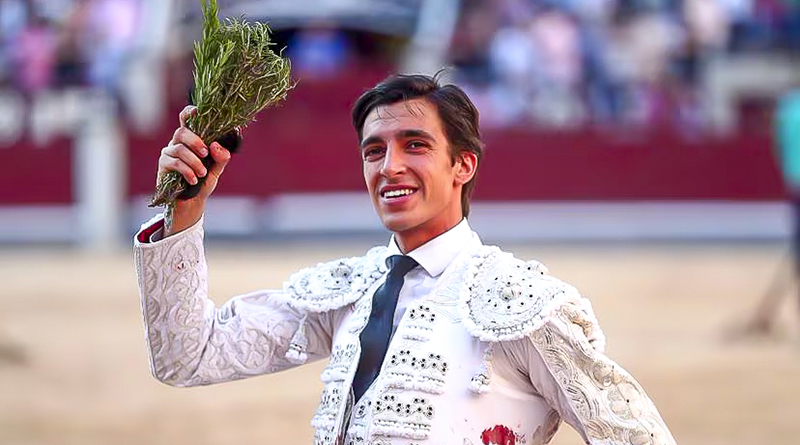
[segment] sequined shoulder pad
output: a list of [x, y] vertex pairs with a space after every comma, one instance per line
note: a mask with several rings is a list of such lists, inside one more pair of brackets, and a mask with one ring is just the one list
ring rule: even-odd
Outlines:
[[324, 312], [340, 308], [356, 301], [368, 290], [370, 286], [387, 271], [383, 258], [386, 247], [376, 247], [369, 251], [364, 256], [348, 258], [322, 263], [316, 266], [303, 269], [295, 273], [284, 284], [284, 289], [290, 304], [298, 309], [311, 312]]
[[527, 336], [544, 325], [548, 318], [558, 308], [567, 302], [585, 300], [579, 293], [577, 289], [549, 275], [546, 266], [536, 261], [523, 261], [495, 247], [487, 246], [470, 258], [466, 273], [460, 307], [465, 324], [472, 335], [480, 340], [494, 342], [516, 340]]

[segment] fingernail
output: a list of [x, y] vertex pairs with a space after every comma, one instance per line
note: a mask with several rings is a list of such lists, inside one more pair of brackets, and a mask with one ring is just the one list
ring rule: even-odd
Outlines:
[[193, 177], [192, 177], [190, 181], [192, 185], [196, 185], [198, 182], [197, 178]]
[[206, 147], [202, 147], [200, 151], [201, 156], [204, 157], [208, 155], [208, 149]]
[[201, 171], [201, 175], [199, 176], [204, 177], [205, 177], [207, 173], [207, 169], [203, 168]]

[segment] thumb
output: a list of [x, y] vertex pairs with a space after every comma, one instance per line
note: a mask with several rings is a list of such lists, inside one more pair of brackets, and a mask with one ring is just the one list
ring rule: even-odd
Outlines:
[[210, 167], [209, 175], [213, 175], [214, 179], [220, 177], [231, 158], [231, 153], [220, 144], [217, 142], [213, 142], [210, 146], [210, 153], [215, 163]]

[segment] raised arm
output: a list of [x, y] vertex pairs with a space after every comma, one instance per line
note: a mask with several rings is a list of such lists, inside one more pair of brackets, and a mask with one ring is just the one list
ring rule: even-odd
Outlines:
[[[152, 372], [162, 382], [176, 386], [194, 386], [239, 379], [289, 368], [304, 360], [289, 360], [285, 357], [294, 337], [301, 335], [308, 362], [329, 355], [332, 329], [328, 322], [328, 314], [308, 314], [289, 305], [284, 291], [261, 291], [235, 297], [218, 309], [208, 295], [208, 278], [203, 242], [203, 214], [206, 203], [230, 158], [230, 153], [217, 142], [207, 145], [186, 127], [185, 122], [196, 109], [187, 106], [180, 114], [180, 124], [168, 146], [163, 149], [158, 164], [158, 177], [176, 170], [191, 184], [196, 184], [201, 176], [206, 178], [198, 194], [189, 200], [176, 201], [171, 221], [158, 217], [143, 225], [135, 240], [135, 260]], [[200, 158], [210, 154], [215, 162], [207, 170]]]

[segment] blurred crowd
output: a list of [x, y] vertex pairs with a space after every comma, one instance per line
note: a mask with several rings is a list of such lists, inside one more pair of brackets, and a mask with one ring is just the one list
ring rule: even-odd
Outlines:
[[705, 65], [711, 60], [749, 53], [779, 52], [793, 54], [800, 52], [800, 0], [463, 0], [460, 21], [451, 46], [450, 61], [456, 68], [457, 81], [466, 87], [483, 112], [482, 119], [486, 125], [503, 126], [519, 124], [552, 127], [565, 127], [594, 124], [676, 125], [683, 129], [701, 128], [704, 124], [702, 97], [702, 79]]
[[46, 89], [74, 86], [88, 86], [106, 89], [112, 94], [118, 94], [119, 82], [129, 56], [135, 47], [140, 21], [141, 0], [0, 0], [0, 86], [9, 85], [29, 96]]
[[[703, 94], [705, 69], [711, 61], [743, 54], [783, 53], [800, 56], [800, 0], [460, 0], [461, 12], [445, 63], [454, 66], [455, 81], [466, 89], [481, 110], [485, 127], [528, 126], [566, 128], [598, 124], [674, 125], [683, 130], [702, 129], [706, 123]], [[79, 86], [100, 87], [118, 96], [123, 73], [145, 37], [144, 0], [0, 0], [0, 87], [9, 86], [29, 96], [46, 89]], [[358, 76], [358, 70], [349, 69], [367, 39], [380, 40], [379, 32], [366, 33], [342, 29], [340, 23], [315, 19], [296, 29], [279, 31], [298, 77], [309, 80], [347, 75]], [[188, 10], [197, 10], [194, 1], [182, 0]]]

